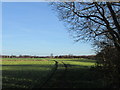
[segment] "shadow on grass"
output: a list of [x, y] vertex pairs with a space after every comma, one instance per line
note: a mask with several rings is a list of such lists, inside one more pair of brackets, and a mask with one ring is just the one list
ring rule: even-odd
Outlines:
[[58, 70], [53, 77], [44, 87], [45, 88], [104, 88], [103, 74], [99, 72], [97, 72], [93, 70], [92, 70], [89, 68], [85, 66], [75, 65], [70, 64], [70, 67], [67, 65], [68, 66], [66, 71], [64, 76], [63, 74], [61, 78], [61, 74], [63, 73], [63, 70]]
[[4, 67], [5, 66], [6, 67], [10, 67], [8, 66], [13, 67], [17, 67], [19, 66], [22, 67], [20, 66], [25, 67], [31, 66], [31, 68], [34, 67], [51, 67], [48, 65], [44, 65], [46, 64], [42, 65], [38, 64], [32, 65], [25, 64], [23, 65], [1, 65]]
[[[71, 88], [103, 88], [104, 86], [103, 74], [99, 72], [97, 72], [85, 66], [79, 66], [81, 67], [75, 66], [77, 67], [72, 67], [68, 68], [65, 79], [66, 79]], [[76, 65], [71, 65], [74, 66]]]
[[[59, 68], [51, 79], [44, 87], [45, 88], [100, 88], [104, 87], [103, 74], [99, 72], [92, 70], [86, 66], [71, 64], [65, 64], [67, 65], [67, 69], [64, 74], [64, 69]], [[2, 71], [3, 77], [3, 89], [6, 88], [30, 88], [28, 89], [35, 88], [39, 88], [43, 82], [48, 76], [48, 73], [50, 73], [50, 70], [47, 70], [47, 67], [50, 67], [46, 65], [22, 65], [23, 69], [23, 70], [20, 69], [16, 70], [12, 70], [12, 69], [16, 68], [20, 68], [22, 66], [20, 65], [9, 65], [5, 66], [2, 66], [7, 68], [11, 67], [11, 70], [5, 70]], [[59, 67], [64, 67], [63, 65], [59, 64]], [[43, 69], [38, 69], [40, 68], [45, 68]], [[70, 60], [73, 61], [75, 60]], [[31, 68], [33, 68], [34, 66], [34, 69]], [[29, 70], [30, 67], [31, 69]]]
[[51, 73], [51, 71], [52, 71], [54, 67], [52, 67], [45, 65], [3, 65], [4, 70], [2, 70], [2, 84], [3, 82], [2, 87], [3, 89], [10, 88], [30, 88], [28, 89], [36, 88], [40, 88], [40, 87], [48, 77]]

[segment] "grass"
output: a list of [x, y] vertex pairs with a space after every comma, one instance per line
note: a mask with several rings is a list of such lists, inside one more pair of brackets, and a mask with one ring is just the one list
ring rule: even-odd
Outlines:
[[[82, 59], [57, 59], [57, 62], [58, 60], [60, 66], [54, 76], [51, 80], [51, 81], [48, 82], [45, 87], [52, 88], [52, 87], [59, 88], [63, 87], [66, 88], [104, 88], [104, 85], [103, 74], [102, 74], [99, 72], [95, 71], [91, 69], [91, 66], [95, 66], [95, 62], [97, 61], [93, 60], [86, 59], [80, 58]], [[62, 74], [64, 69], [66, 69], [62, 67], [62, 63], [60, 62], [64, 62], [67, 66], [67, 70], [65, 71], [65, 75], [61, 75], [61, 72]]]
[[[49, 77], [55, 69], [55, 60], [58, 62], [58, 66], [54, 74], [46, 83], [43, 87], [44, 88], [59, 88], [63, 87], [70, 88], [100, 88], [104, 87], [104, 83], [102, 77], [103, 77], [101, 73], [90, 69], [91, 67], [95, 65], [95, 60], [92, 60], [80, 58], [81, 59], [76, 58], [70, 59], [71, 58], [65, 59], [54, 59], [46, 58], [47, 59], [41, 58], [4, 58], [2, 64], [2, 70], [3, 88], [30, 88], [28, 89], [36, 88], [40, 88], [43, 84]], [[64, 66], [66, 65], [67, 67]]]
[[[3, 61], [2, 66], [3, 64], [2, 68], [3, 88], [31, 88], [36, 87], [36, 88], [41, 86], [43, 82], [47, 79], [48, 75], [50, 74], [54, 67], [54, 64], [56, 64], [52, 61], [34, 61], [30, 60], [32, 61]], [[10, 58], [9, 60], [11, 60]], [[16, 60], [18, 60], [17, 58]]]

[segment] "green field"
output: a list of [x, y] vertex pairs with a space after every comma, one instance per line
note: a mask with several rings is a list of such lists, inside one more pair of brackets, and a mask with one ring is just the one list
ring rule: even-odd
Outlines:
[[37, 58], [3, 58], [2, 61], [2, 88], [30, 88], [28, 89], [37, 88], [76, 88], [101, 88], [105, 85], [104, 84], [102, 77], [102, 74], [93, 70], [91, 70], [91, 66], [94, 66], [95, 64], [95, 60], [82, 59], [63, 59]]

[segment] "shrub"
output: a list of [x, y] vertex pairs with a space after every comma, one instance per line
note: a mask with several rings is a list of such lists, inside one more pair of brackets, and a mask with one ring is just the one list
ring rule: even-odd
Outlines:
[[100, 52], [98, 52], [96, 56], [97, 62], [96, 67], [100, 69], [98, 70], [102, 70], [105, 76], [106, 77], [104, 77], [107, 84], [107, 87], [110, 87], [114, 88], [118, 87], [116, 88], [120, 87], [119, 84], [120, 86], [120, 80], [119, 82], [120, 78], [120, 54], [118, 50], [117, 52], [117, 49], [113, 47], [109, 46], [105, 46], [107, 47], [102, 48]]

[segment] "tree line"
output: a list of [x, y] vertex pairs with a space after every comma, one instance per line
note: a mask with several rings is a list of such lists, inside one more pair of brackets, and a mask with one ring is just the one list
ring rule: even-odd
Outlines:
[[94, 59], [95, 57], [95, 55], [84, 55], [80, 56], [70, 55], [66, 55], [52, 56], [53, 57], [49, 56], [37, 56], [23, 55], [18, 55], [20, 56], [12, 55], [1, 55], [0, 57], [3, 58], [81, 58]]

